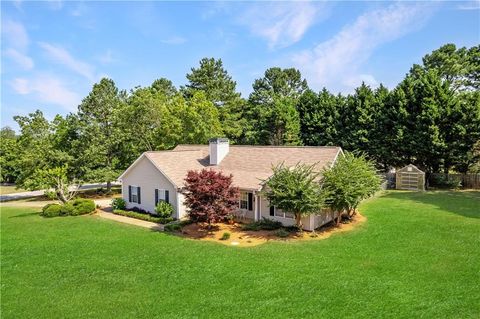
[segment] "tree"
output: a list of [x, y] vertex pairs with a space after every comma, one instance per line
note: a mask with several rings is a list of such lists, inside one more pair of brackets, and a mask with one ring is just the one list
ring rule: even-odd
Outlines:
[[74, 174], [78, 171], [71, 168], [70, 164], [75, 163], [75, 157], [71, 155], [66, 151], [61, 148], [59, 143], [65, 143], [65, 132], [63, 129], [66, 120], [58, 115], [51, 123], [44, 118], [42, 111], [37, 111], [26, 116], [16, 116], [15, 119], [20, 127], [20, 134], [18, 140], [18, 165], [20, 173], [16, 181], [17, 186], [30, 190], [45, 189], [48, 193], [52, 187], [57, 198], [63, 202], [68, 201], [73, 195], [70, 191], [76, 192], [70, 187], [81, 184]]
[[266, 70], [263, 78], [256, 79], [253, 84], [253, 91], [249, 97], [249, 101], [254, 105], [266, 105], [272, 103], [275, 97], [288, 97], [297, 100], [304, 91], [308, 89], [308, 85], [306, 80], [302, 78], [300, 71], [294, 68], [282, 69], [278, 67], [274, 67]]
[[318, 179], [319, 173], [315, 171], [315, 165], [298, 164], [293, 167], [288, 167], [283, 164], [272, 167], [273, 175], [265, 181], [264, 192], [265, 197], [269, 200], [270, 205], [277, 207], [286, 212], [293, 213], [295, 217], [296, 224], [299, 229], [302, 229], [302, 217], [310, 214], [314, 214], [319, 212], [324, 202], [324, 193], [322, 193]]
[[207, 58], [203, 58], [200, 62], [199, 68], [192, 68], [190, 73], [186, 75], [189, 82], [185, 87], [182, 87], [182, 91], [187, 99], [192, 98], [196, 92], [200, 91], [204, 92], [206, 99], [211, 102], [218, 108], [220, 121], [222, 124], [222, 129], [227, 137], [234, 141], [238, 140], [243, 130], [245, 119], [242, 118], [242, 109], [245, 102], [241, 97], [240, 93], [236, 91], [236, 83], [228, 73], [224, 67], [221, 59]]
[[185, 204], [188, 209], [188, 213], [191, 220], [195, 222], [207, 222], [210, 228], [211, 223], [219, 222], [223, 221], [238, 208], [239, 194], [239, 188], [232, 186], [232, 175], [226, 176], [220, 172], [204, 169], [200, 171], [189, 171], [185, 180], [185, 186], [183, 193], [185, 196]]
[[466, 47], [456, 48], [455, 44], [449, 43], [426, 55], [423, 59], [423, 67], [427, 70], [436, 70], [440, 77], [444, 80], [450, 83], [453, 90], [476, 90], [480, 89], [480, 45], [475, 46], [468, 49]]
[[345, 211], [349, 217], [355, 214], [357, 206], [362, 200], [371, 196], [377, 192], [380, 188], [381, 181], [380, 177], [376, 174], [375, 165], [362, 155], [356, 156], [352, 153], [347, 153], [339, 157], [333, 166], [325, 168], [322, 173], [322, 189], [326, 195], [325, 203], [337, 216], [336, 222], [338, 226], [342, 219], [342, 215]]
[[78, 109], [78, 116], [81, 124], [80, 137], [81, 142], [84, 148], [82, 154], [85, 164], [85, 178], [92, 181], [102, 181], [107, 183], [107, 190], [109, 191], [111, 187], [111, 181], [115, 180], [120, 174], [123, 168], [120, 161], [123, 132], [118, 123], [118, 115], [124, 103], [124, 93], [120, 92], [112, 79], [103, 78], [99, 83], [94, 84], [92, 90], [87, 97], [84, 98]]
[[14, 183], [17, 178], [19, 174], [17, 162], [18, 162], [18, 154], [17, 137], [14, 130], [7, 126], [1, 129], [0, 134], [0, 182]]
[[317, 94], [310, 90], [306, 90], [299, 99], [297, 107], [299, 113], [301, 129], [301, 139], [303, 144], [313, 146], [338, 145], [342, 142], [338, 140], [339, 119], [340, 115], [338, 111], [342, 108], [343, 96], [336, 96], [332, 94], [325, 88]]
[[50, 168], [40, 168], [36, 170], [33, 175], [29, 177], [25, 185], [27, 189], [46, 189], [47, 194], [52, 189], [57, 199], [59, 199], [62, 203], [66, 203], [73, 198], [74, 198], [78, 191], [80, 185], [78, 181], [69, 177], [68, 168], [68, 164], [63, 166]]

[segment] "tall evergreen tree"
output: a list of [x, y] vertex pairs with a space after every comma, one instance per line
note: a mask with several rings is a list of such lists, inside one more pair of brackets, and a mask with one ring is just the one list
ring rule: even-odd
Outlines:
[[124, 103], [124, 94], [118, 90], [113, 80], [104, 78], [98, 83], [94, 84], [93, 89], [86, 98], [84, 98], [78, 109], [78, 114], [81, 125], [80, 136], [83, 149], [83, 153], [85, 164], [85, 176], [87, 180], [96, 181], [102, 181], [107, 183], [107, 188], [110, 189], [112, 181], [116, 180], [122, 170], [122, 166], [119, 159], [121, 155], [122, 136], [123, 132], [121, 127], [119, 127], [118, 115]]
[[238, 142], [243, 130], [245, 122], [242, 116], [242, 113], [245, 102], [241, 97], [240, 93], [236, 91], [236, 83], [228, 73], [224, 67], [221, 59], [207, 58], [203, 58], [200, 62], [199, 68], [192, 68], [190, 73], [186, 75], [188, 82], [186, 86], [182, 87], [182, 91], [187, 99], [191, 98], [197, 90], [204, 92], [206, 99], [214, 104], [218, 108], [223, 130], [226, 136], [234, 142]]

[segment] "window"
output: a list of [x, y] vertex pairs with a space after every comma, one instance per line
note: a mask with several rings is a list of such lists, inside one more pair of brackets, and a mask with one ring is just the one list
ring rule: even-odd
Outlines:
[[270, 206], [270, 210], [269, 215], [271, 216], [275, 216], [275, 206]]
[[159, 201], [164, 201], [168, 203], [169, 203], [169, 190], [161, 189], [155, 189], [155, 204], [158, 204]]
[[274, 210], [274, 215], [272, 215], [272, 209], [270, 209], [270, 215], [273, 216], [283, 218], [289, 219], [293, 219], [294, 218], [294, 214], [290, 213], [287, 213], [280, 210], [277, 210], [275, 207]]
[[240, 209], [248, 209], [248, 194], [249, 193], [241, 191], [243, 192], [240, 192]]
[[135, 186], [129, 185], [129, 202], [137, 203], [140, 204], [141, 202], [141, 188], [137, 186]]

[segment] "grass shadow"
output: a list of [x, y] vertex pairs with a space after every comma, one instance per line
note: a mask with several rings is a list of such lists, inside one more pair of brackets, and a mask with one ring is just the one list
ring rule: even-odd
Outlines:
[[35, 215], [39, 215], [41, 213], [39, 212], [28, 212], [30, 213], [25, 213], [12, 216], [8, 217], [9, 218], [19, 218], [30, 217]]
[[434, 191], [419, 192], [403, 191], [389, 191], [381, 197], [413, 201], [418, 203], [432, 205], [449, 212], [455, 214], [470, 218], [480, 219], [480, 191], [471, 190], [463, 191], [436, 190]]

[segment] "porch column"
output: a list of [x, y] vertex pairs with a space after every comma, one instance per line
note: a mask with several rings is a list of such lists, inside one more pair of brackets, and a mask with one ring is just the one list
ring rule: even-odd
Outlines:
[[260, 196], [257, 195], [255, 191], [254, 193], [254, 203], [255, 201], [254, 208], [254, 221], [258, 221], [259, 219], [259, 214], [260, 200]]

